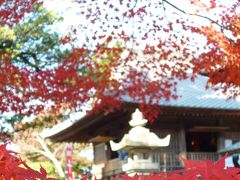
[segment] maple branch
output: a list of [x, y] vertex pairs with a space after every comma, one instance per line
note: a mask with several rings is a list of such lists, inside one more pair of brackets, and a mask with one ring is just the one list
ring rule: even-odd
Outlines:
[[206, 16], [205, 16], [198, 14], [189, 13], [181, 9], [167, 0], [162, 0], [163, 4], [164, 2], [166, 3], [175, 9], [187, 15], [196, 16], [207, 20], [213, 23], [214, 24], [215, 24], [222, 28], [226, 29], [226, 27], [224, 27], [224, 26], [220, 24], [216, 21]]
[[[34, 68], [35, 68], [35, 69], [37, 72], [40, 71], [39, 64], [39, 60], [38, 60], [36, 55], [35, 53], [27, 52], [22, 52], [20, 53], [14, 57], [17, 61], [21, 62], [21, 60], [28, 65]], [[33, 58], [35, 62], [35, 63], [30, 62], [27, 57], [29, 57], [29, 56]], [[17, 59], [20, 58], [20, 60]]]
[[47, 146], [43, 139], [38, 135], [36, 135], [37, 142], [39, 142], [39, 143], [44, 150], [44, 151], [52, 154], [52, 152], [50, 150]]
[[169, 24], [170, 22], [166, 14], [166, 8], [163, 2], [162, 4], [164, 15], [164, 16], [168, 22]]
[[[134, 42], [135, 30], [134, 32], [135, 24], [135, 18], [134, 20], [135, 15], [133, 18], [132, 26], [133, 32], [131, 36], [132, 38], [132, 47], [131, 47], [133, 50]], [[134, 10], [137, 5], [138, 1], [139, 0], [135, 0], [135, 4], [134, 5], [131, 9], [132, 10]]]
[[36, 135], [36, 138], [37, 140], [40, 144], [47, 156], [45, 157], [47, 157], [52, 161], [56, 168], [56, 169], [61, 177], [64, 177], [64, 172], [61, 166], [61, 165], [58, 160], [50, 150], [42, 137], [39, 136], [41, 135]]
[[[56, 148], [55, 149], [53, 153], [53, 154], [55, 157], [58, 151], [63, 149], [64, 148], [60, 145]], [[64, 151], [63, 150], [63, 152], [64, 152]]]
[[22, 142], [18, 141], [18, 144], [20, 144], [22, 149], [23, 150], [29, 152], [35, 152], [45, 156], [46, 158], [48, 154], [44, 151], [42, 150], [37, 149], [35, 146], [26, 144]]
[[61, 156], [60, 163], [63, 164], [65, 156], [65, 152], [66, 150], [64, 146], [64, 149], [61, 154]]
[[[135, 34], [134, 30], [135, 26], [135, 22], [134, 17], [136, 16], [133, 16], [132, 26], [133, 32], [131, 35], [132, 41], [132, 47], [129, 49], [133, 49], [134, 43], [134, 38]], [[137, 5], [139, 0], [135, 0], [135, 2], [132, 7], [127, 11], [131, 12], [129, 11], [134, 11], [134, 10]]]
[[138, 0], [135, 0], [135, 3], [131, 9], [132, 10], [135, 8], [138, 2]]

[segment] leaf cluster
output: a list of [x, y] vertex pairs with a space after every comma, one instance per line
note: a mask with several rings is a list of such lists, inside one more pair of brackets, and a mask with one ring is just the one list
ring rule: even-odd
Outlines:
[[40, 170], [41, 171], [36, 171], [31, 168], [20, 158], [18, 156], [16, 153], [6, 149], [6, 144], [2, 144], [4, 145], [0, 145], [0, 178], [4, 180], [9, 180], [13, 179], [23, 180], [27, 179], [32, 180], [42, 179], [50, 180], [54, 180], [53, 178], [49, 178], [48, 179], [47, 174], [45, 169], [41, 167]]
[[207, 160], [206, 161], [202, 161], [186, 160], [183, 159], [184, 165], [185, 165], [184, 169], [172, 172], [166, 173], [163, 172], [158, 174], [150, 173], [150, 175], [143, 175], [135, 174], [134, 176], [122, 175], [119, 176], [114, 179], [117, 180], [239, 180], [240, 178], [240, 173], [239, 175], [240, 169], [238, 168], [225, 168], [224, 164], [225, 160], [225, 157], [214, 163]]

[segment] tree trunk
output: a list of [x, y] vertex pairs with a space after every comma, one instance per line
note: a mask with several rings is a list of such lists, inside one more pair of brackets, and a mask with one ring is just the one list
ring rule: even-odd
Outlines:
[[56, 170], [61, 178], [64, 178], [65, 176], [65, 174], [62, 167], [60, 163], [54, 155], [50, 150], [44, 140], [39, 136], [37, 136], [37, 139], [38, 141], [42, 147], [44, 151], [41, 153], [45, 156], [51, 160], [55, 166]]
[[45, 156], [49, 158], [53, 163], [56, 169], [56, 170], [61, 178], [64, 178], [65, 176], [65, 174], [62, 167], [60, 163], [55, 157], [53, 154], [54, 153], [49, 152], [51, 153], [46, 153], [46, 155]]

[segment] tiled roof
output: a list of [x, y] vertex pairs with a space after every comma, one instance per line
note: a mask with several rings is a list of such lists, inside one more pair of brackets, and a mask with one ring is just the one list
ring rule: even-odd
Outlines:
[[196, 82], [192, 82], [189, 80], [179, 82], [177, 87], [178, 93], [178, 94], [182, 96], [176, 100], [170, 100], [169, 102], [165, 102], [161, 105], [179, 106], [184, 107], [205, 108], [224, 109], [236, 110], [240, 110], [240, 103], [239, 99], [235, 99], [227, 100], [227, 96], [219, 92], [217, 92], [211, 89], [207, 89], [205, 88], [207, 81], [207, 77], [201, 76], [200, 76], [194, 81]]
[[[233, 110], [240, 110], [240, 102], [238, 99], [232, 100], [227, 100], [227, 99], [226, 95], [217, 92], [211, 89], [207, 89], [205, 88], [207, 81], [207, 77], [201, 76], [200, 76], [193, 82], [190, 80], [180, 81], [177, 86], [178, 94], [180, 97], [176, 100], [173, 99], [169, 101], [162, 101], [158, 104], [161, 106], [183, 107], [198, 108], [212, 109]], [[65, 121], [64, 122], [57, 125], [50, 129], [45, 129], [42, 134], [43, 137], [49, 137], [60, 132], [65, 129], [69, 127], [78, 121], [80, 121], [83, 117], [87, 115], [86, 111], [79, 114], [73, 114], [72, 117], [73, 118], [69, 118]], [[121, 98], [127, 102], [134, 102], [127, 96], [125, 96]]]
[[[190, 81], [192, 80], [187, 80], [178, 82], [177, 87], [177, 93], [180, 97], [176, 100], [172, 99], [169, 101], [160, 101], [159, 104], [161, 106], [185, 107], [198, 108], [216, 109], [233, 110], [240, 110], [240, 100], [238, 99], [232, 99], [228, 100], [226, 95], [220, 92], [217, 92], [212, 89], [207, 89], [205, 88], [207, 81], [207, 77], [203, 76], [198, 76], [194, 82]], [[123, 100], [129, 102], [134, 102], [129, 97], [125, 96], [124, 95]]]

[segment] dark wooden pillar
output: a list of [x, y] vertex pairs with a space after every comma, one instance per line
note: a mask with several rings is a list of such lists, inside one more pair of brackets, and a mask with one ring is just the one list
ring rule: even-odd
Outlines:
[[181, 121], [179, 131], [179, 139], [178, 137], [179, 143], [179, 155], [184, 158], [188, 157], [187, 156], [186, 141], [185, 134], [186, 136], [185, 127], [184, 129], [184, 125]]

